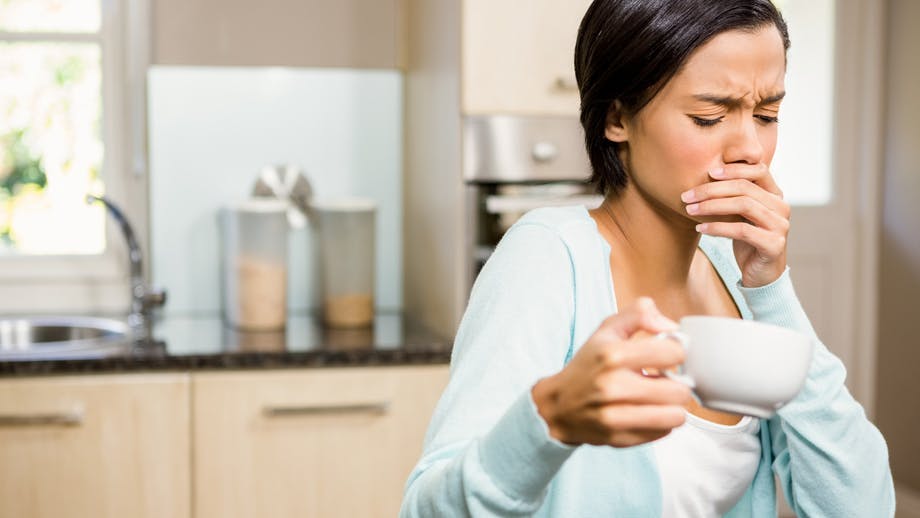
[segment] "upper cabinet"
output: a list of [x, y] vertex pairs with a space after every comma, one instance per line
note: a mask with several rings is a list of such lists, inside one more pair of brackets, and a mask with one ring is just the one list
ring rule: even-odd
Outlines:
[[405, 0], [265, 0], [258, 2], [243, 0], [153, 0], [153, 63], [163, 65], [246, 66], [275, 66], [402, 69], [405, 62]]
[[573, 66], [574, 47], [579, 24], [591, 0], [463, 0], [462, 7], [461, 51], [462, 55], [462, 104], [464, 114], [577, 115], [579, 110], [579, 98]]

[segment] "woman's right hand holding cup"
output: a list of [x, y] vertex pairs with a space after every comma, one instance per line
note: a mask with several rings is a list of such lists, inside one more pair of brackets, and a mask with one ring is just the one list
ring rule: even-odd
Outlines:
[[656, 333], [676, 329], [676, 324], [662, 315], [649, 298], [640, 298], [634, 306], [607, 318], [560, 373], [540, 380], [531, 391], [539, 413], [548, 425], [550, 436], [564, 443], [602, 445], [625, 447], [651, 442], [665, 436], [685, 421], [685, 407], [692, 398], [690, 389], [685, 385], [664, 377], [643, 376], [642, 369], [668, 369], [684, 362], [684, 350], [676, 341], [655, 338]]

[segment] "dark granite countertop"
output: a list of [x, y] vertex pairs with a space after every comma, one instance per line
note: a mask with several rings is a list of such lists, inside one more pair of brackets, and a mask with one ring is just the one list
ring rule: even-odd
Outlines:
[[139, 350], [113, 356], [96, 358], [25, 361], [0, 361], [0, 377], [139, 371], [182, 371], [228, 369], [260, 369], [314, 367], [387, 366], [417, 364], [444, 364], [449, 362], [452, 343], [450, 339], [437, 335], [401, 313], [379, 313], [372, 327], [361, 329], [334, 329], [323, 326], [318, 318], [312, 315], [291, 315], [285, 332], [241, 332], [225, 326], [219, 315], [172, 315], [160, 318], [154, 328], [155, 342]]

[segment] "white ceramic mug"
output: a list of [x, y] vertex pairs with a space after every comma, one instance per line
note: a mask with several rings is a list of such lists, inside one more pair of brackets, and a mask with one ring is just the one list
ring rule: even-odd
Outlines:
[[797, 395], [804, 384], [811, 361], [813, 345], [811, 340], [803, 334], [789, 329], [754, 321], [712, 316], [689, 316], [681, 319], [679, 331], [659, 333], [658, 338], [677, 340], [686, 350], [686, 360], [677, 372], [664, 372], [666, 376], [690, 387], [701, 404], [712, 409], [764, 418], [768, 418]]

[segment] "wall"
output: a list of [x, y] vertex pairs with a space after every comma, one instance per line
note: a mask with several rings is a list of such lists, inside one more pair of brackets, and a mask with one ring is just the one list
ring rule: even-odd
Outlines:
[[[379, 308], [402, 308], [402, 74], [396, 71], [257, 68], [152, 67], [149, 74], [149, 117], [151, 269], [153, 282], [170, 290], [165, 313], [215, 312], [220, 309], [218, 209], [248, 197], [259, 170], [266, 165], [289, 162], [304, 169], [317, 197], [348, 195], [370, 196], [378, 202], [377, 225], [376, 303]], [[319, 288], [313, 255], [316, 247], [309, 228], [290, 234], [289, 307], [297, 311], [317, 307]]]
[[460, 83], [459, 73], [460, 47], [460, 3], [425, 0], [407, 0], [409, 23], [405, 121], [407, 135], [405, 183], [404, 193], [406, 230], [404, 242], [406, 310], [431, 329], [445, 336], [453, 336], [467, 299], [466, 270], [464, 239], [466, 226], [461, 165]]
[[153, 41], [152, 50], [153, 63], [166, 65], [279, 66], [393, 69], [402, 67], [405, 53], [405, 12], [401, 0], [259, 0], [152, 0]]
[[887, 114], [883, 190], [882, 238], [880, 262], [878, 385], [877, 400], [877, 422], [889, 444], [893, 474], [899, 484], [920, 492], [920, 444], [917, 440], [920, 427], [920, 378], [917, 371], [920, 359], [920, 315], [917, 308], [920, 295], [920, 98], [917, 94], [917, 86], [920, 82], [920, 32], [915, 28], [920, 16], [920, 3], [915, 0], [890, 0], [888, 15]]

